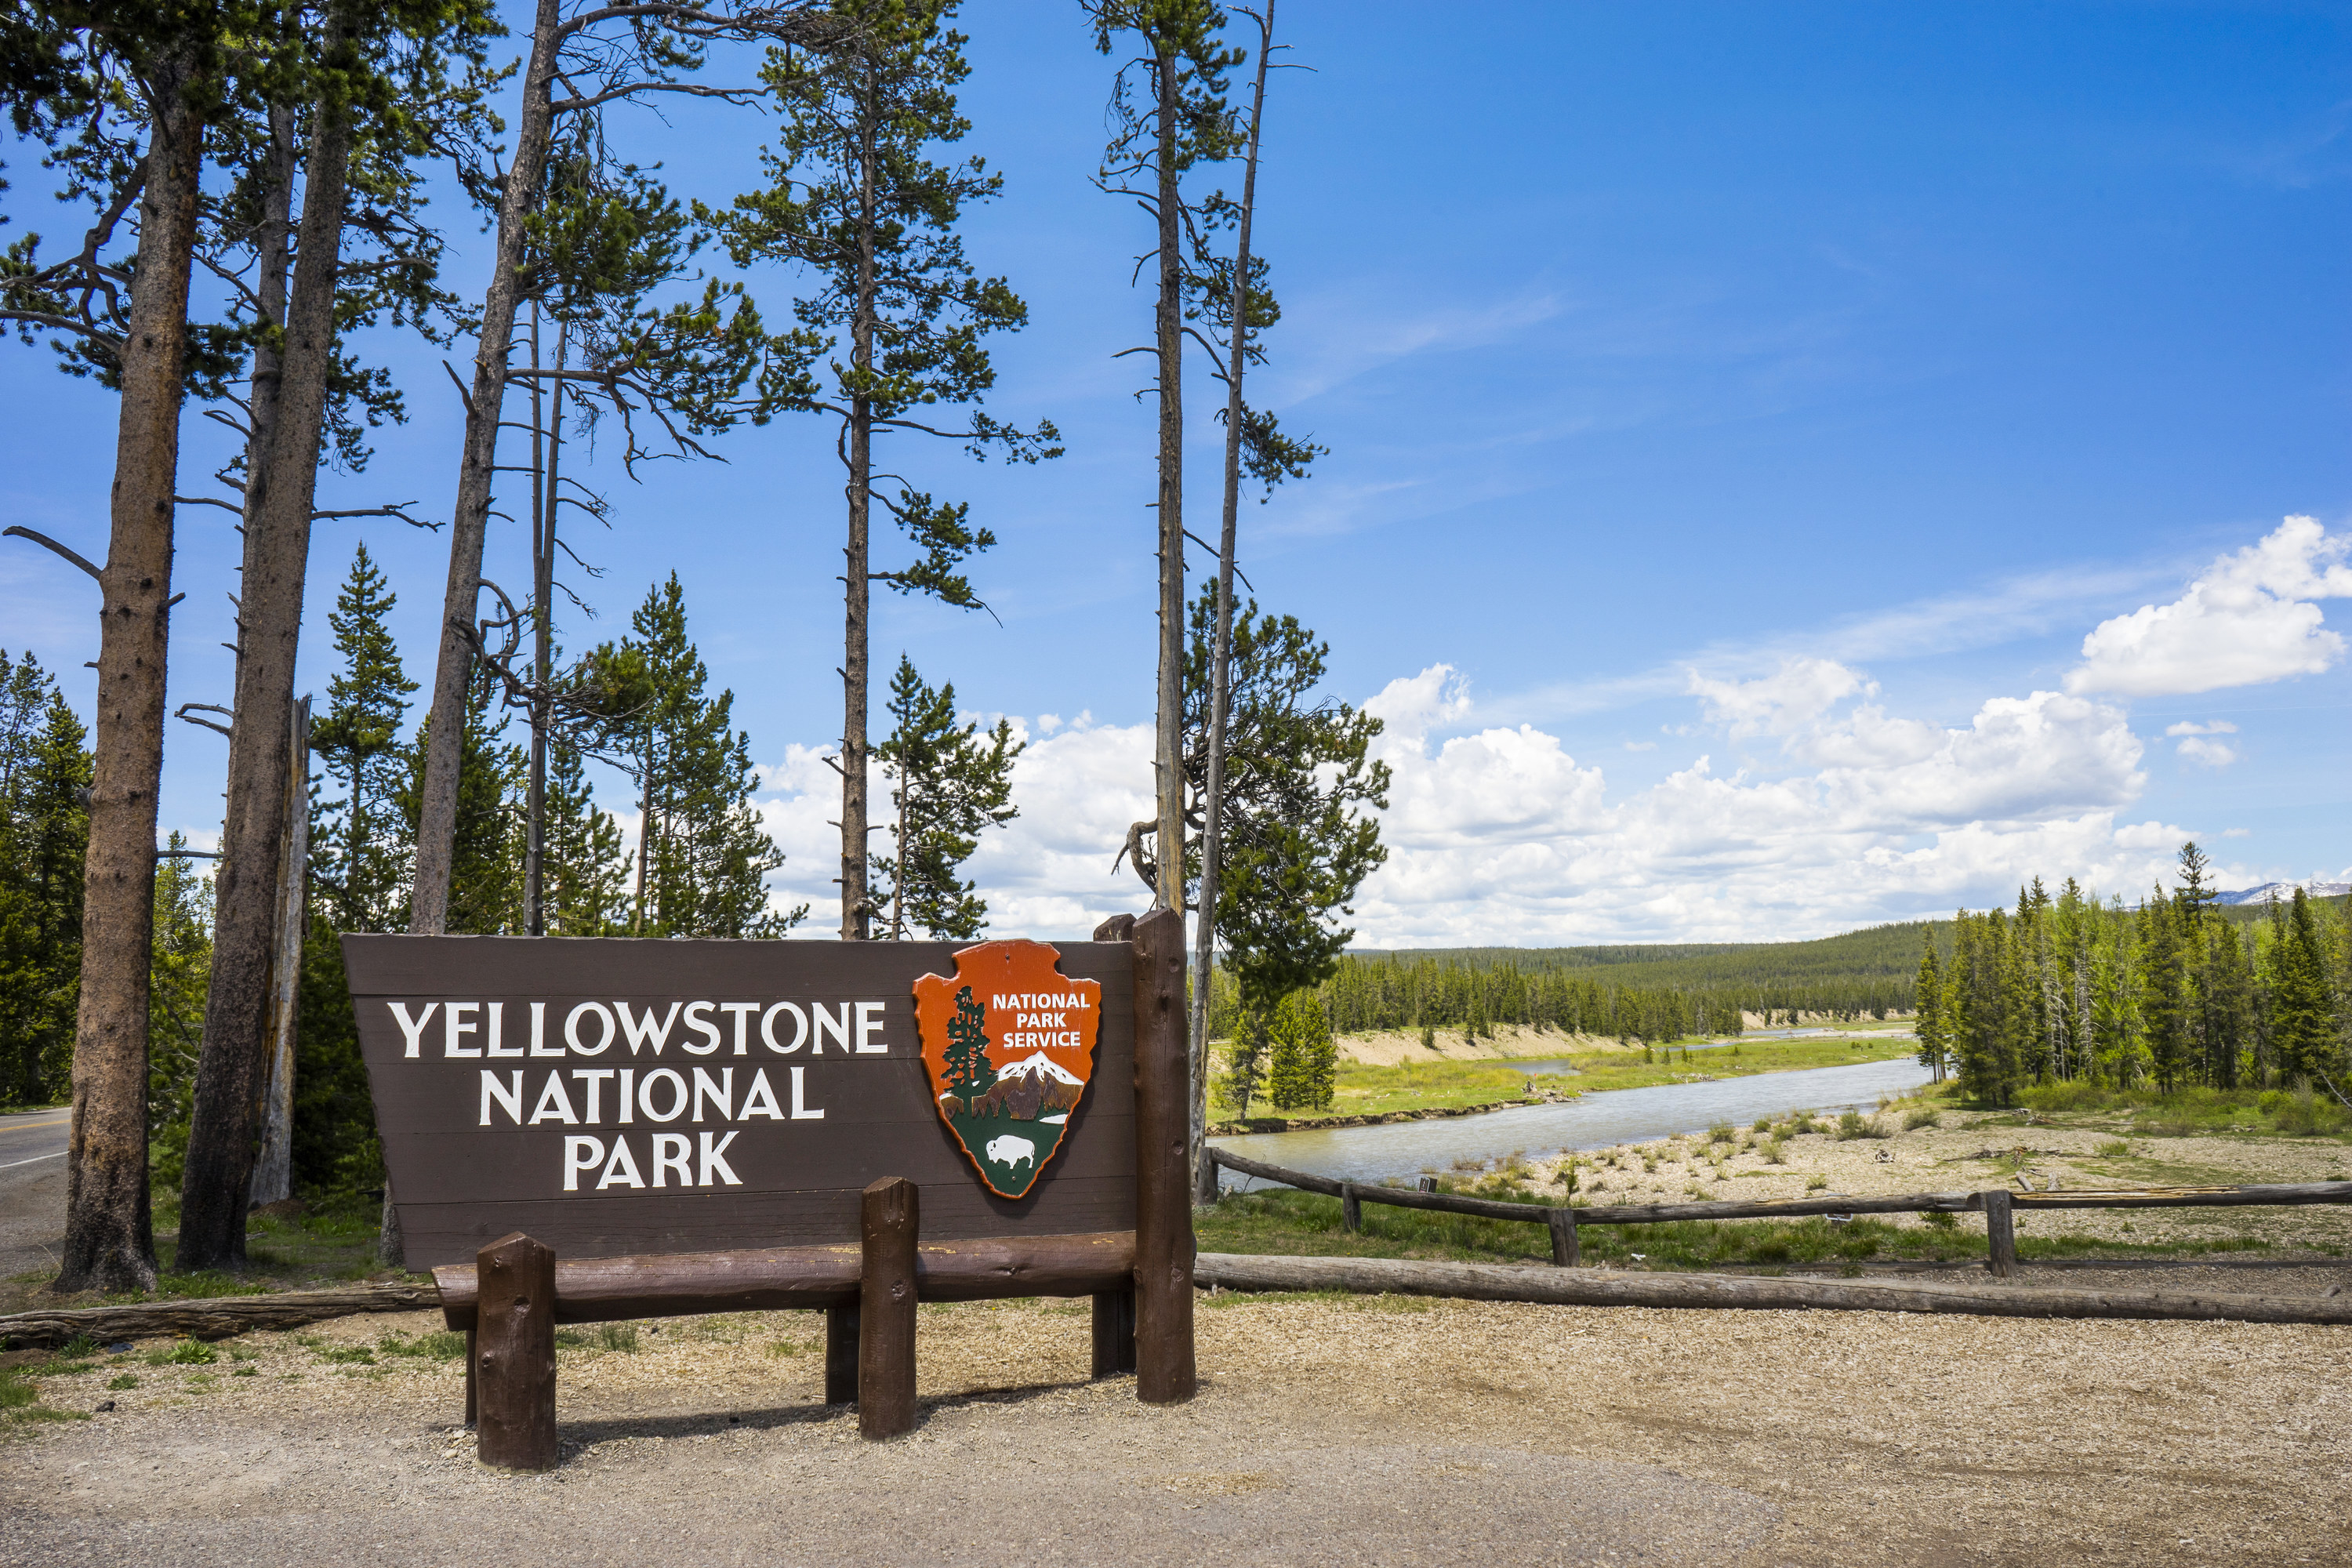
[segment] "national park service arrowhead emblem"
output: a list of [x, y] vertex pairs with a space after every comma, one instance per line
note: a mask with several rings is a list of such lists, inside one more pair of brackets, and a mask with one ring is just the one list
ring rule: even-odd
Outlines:
[[1092, 1073], [1099, 1029], [1101, 984], [1061, 976], [1056, 948], [1024, 939], [987, 942], [957, 952], [954, 978], [926, 974], [913, 982], [922, 1054], [940, 1113], [990, 1190], [1009, 1199], [1025, 1195], [1060, 1147]]

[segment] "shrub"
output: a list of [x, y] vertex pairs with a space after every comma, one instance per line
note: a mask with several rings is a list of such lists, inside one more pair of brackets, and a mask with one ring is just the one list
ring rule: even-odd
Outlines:
[[105, 1387], [110, 1391], [126, 1391], [139, 1386], [139, 1379], [133, 1374], [126, 1373], [117, 1375], [109, 1381]]
[[2131, 1146], [2126, 1140], [2113, 1139], [2101, 1142], [2096, 1147], [2095, 1152], [2099, 1156], [2113, 1158], [2128, 1157], [2131, 1152]]
[[1735, 1142], [1735, 1131], [1728, 1122], [1718, 1122], [1712, 1125], [1709, 1130], [1709, 1144], [1727, 1144]]
[[1752, 1131], [1757, 1133], [1763, 1134], [1771, 1132], [1773, 1124], [1771, 1116], [1767, 1115], [1757, 1118], [1752, 1126]]
[[147, 1352], [143, 1358], [148, 1363], [157, 1365], [209, 1365], [218, 1360], [214, 1346], [193, 1339], [181, 1339], [165, 1347], [159, 1347]]
[[1949, 1231], [1957, 1229], [1958, 1222], [1956, 1215], [1946, 1211], [1929, 1211], [1922, 1215], [1922, 1224], [1937, 1230]]
[[1762, 1156], [1766, 1163], [1778, 1165], [1786, 1163], [1786, 1147], [1784, 1140], [1777, 1136], [1769, 1140], [1762, 1147]]
[[1857, 1111], [1846, 1111], [1840, 1116], [1835, 1135], [1840, 1142], [1864, 1139], [1881, 1139], [1889, 1136], [1888, 1131], [1874, 1119], [1864, 1117]]
[[1825, 1191], [1828, 1184], [1826, 1176], [1818, 1173], [1808, 1178], [1806, 1188], [1807, 1193]]
[[1823, 1131], [1810, 1110], [1801, 1110], [1794, 1115], [1786, 1126], [1786, 1131], [1790, 1134], [1801, 1135], [1815, 1133]]
[[1904, 1119], [1904, 1130], [1909, 1131], [1940, 1127], [1940, 1117], [1938, 1112], [1931, 1109], [1923, 1109], [1910, 1110]]

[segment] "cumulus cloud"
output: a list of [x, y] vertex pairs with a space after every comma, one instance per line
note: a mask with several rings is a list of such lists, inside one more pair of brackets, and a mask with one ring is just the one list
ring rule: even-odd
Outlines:
[[1813, 722], [1837, 702], [1864, 689], [1864, 678], [1833, 660], [1810, 657], [1790, 658], [1771, 675], [1745, 681], [1713, 680], [1690, 671], [1688, 691], [1700, 698], [1708, 722], [1726, 725], [1733, 738], [1767, 734], [1786, 736]]
[[2146, 696], [2189, 694], [2322, 672], [2343, 657], [2344, 637], [2325, 628], [2317, 599], [2352, 595], [2352, 567], [2344, 561], [2352, 537], [2328, 534], [2314, 518], [2292, 515], [2262, 541], [2218, 558], [2172, 603], [2148, 605], [2102, 623], [2084, 638], [2082, 663], [2064, 678], [2068, 692]]
[[2181, 721], [2168, 726], [2164, 732], [2168, 738], [2237, 733], [2237, 726], [2226, 721], [2214, 721], [2207, 722]]
[[2192, 736], [2180, 741], [2177, 750], [2179, 755], [2191, 762], [2212, 768], [2226, 767], [2239, 759], [2241, 752], [2229, 743], [2200, 736]]

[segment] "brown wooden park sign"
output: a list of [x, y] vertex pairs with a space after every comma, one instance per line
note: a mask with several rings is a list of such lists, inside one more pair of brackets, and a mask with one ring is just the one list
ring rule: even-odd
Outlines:
[[825, 1309], [827, 1401], [856, 1400], [866, 1436], [893, 1436], [914, 1425], [914, 1310], [918, 1301], [1090, 1295], [1096, 1375], [1134, 1370], [1144, 1401], [1181, 1402], [1194, 1392], [1181, 921], [1162, 911], [1106, 922], [1092, 942], [952, 943], [344, 936], [344, 953], [393, 1194], [410, 1264], [433, 1269], [449, 1324], [468, 1333], [468, 1409], [486, 1464], [543, 1469], [555, 1464], [553, 1331], [557, 1323], [748, 1310]]

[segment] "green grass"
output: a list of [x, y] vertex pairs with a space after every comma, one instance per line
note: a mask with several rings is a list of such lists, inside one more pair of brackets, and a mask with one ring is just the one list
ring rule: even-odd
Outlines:
[[465, 1334], [446, 1330], [431, 1331], [413, 1337], [395, 1331], [384, 1336], [376, 1347], [380, 1353], [395, 1358], [415, 1358], [437, 1361], [462, 1360], [466, 1348]]
[[2324, 1138], [2352, 1142], [2352, 1115], [2328, 1095], [2307, 1089], [2215, 1089], [2188, 1086], [2167, 1092], [2152, 1088], [2119, 1089], [2081, 1081], [2033, 1086], [2020, 1092], [2020, 1105], [2028, 1111], [2043, 1114], [2066, 1114], [2109, 1120], [2136, 1137], [2216, 1136]]
[[152, 1365], [210, 1365], [218, 1360], [217, 1352], [212, 1345], [194, 1339], [181, 1339], [166, 1346], [158, 1347], [146, 1352], [142, 1359]]
[[[1945, 1216], [1925, 1216], [1929, 1223], [1907, 1224], [1864, 1215], [1841, 1226], [1822, 1216], [1738, 1221], [1680, 1221], [1638, 1226], [1580, 1226], [1580, 1259], [1588, 1264], [1670, 1269], [1765, 1268], [1881, 1261], [1974, 1261], [1987, 1257], [1986, 1240]], [[1338, 1199], [1289, 1190], [1226, 1194], [1215, 1206], [1195, 1212], [1200, 1249], [1232, 1253], [1429, 1258], [1480, 1262], [1534, 1263], [1549, 1261], [1549, 1232], [1533, 1224], [1363, 1205], [1363, 1229], [1351, 1235], [1342, 1229]], [[2068, 1237], [2018, 1238], [2021, 1258], [2199, 1255], [2266, 1249], [2271, 1243], [2248, 1237], [2149, 1245]], [[1532, 1192], [1497, 1194], [1511, 1201], [1545, 1202]]]

